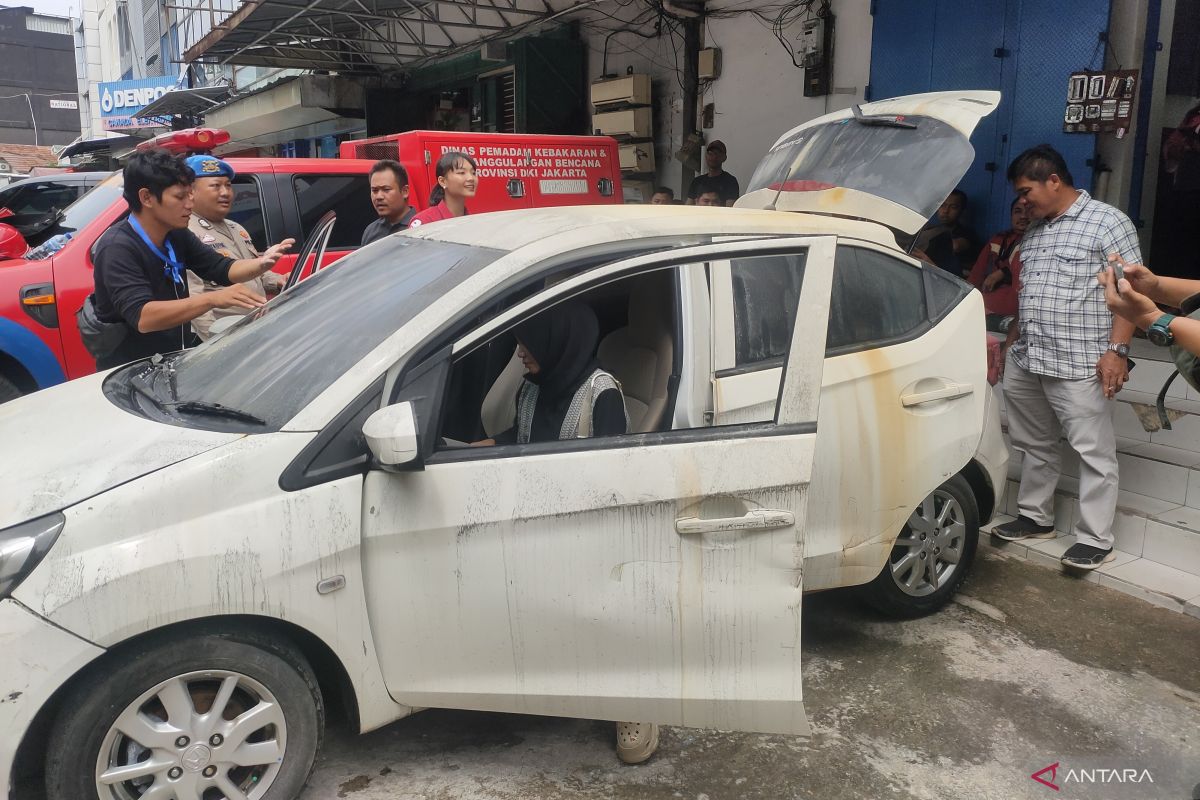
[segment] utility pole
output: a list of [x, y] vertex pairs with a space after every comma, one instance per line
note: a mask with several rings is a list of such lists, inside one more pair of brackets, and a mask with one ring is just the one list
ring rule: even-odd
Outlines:
[[35, 113], [30, 93], [24, 93], [24, 96], [28, 103], [33, 128], [34, 140], [34, 145], [39, 146], [39, 139]]
[[[700, 87], [699, 80], [699, 58], [703, 9], [704, 3], [691, 4], [699, 7], [696, 14], [683, 17], [684, 39], [684, 56], [682, 111], [683, 126], [681, 143], [697, 131], [698, 115], [697, 111]], [[685, 197], [694, 176], [694, 172], [685, 162], [681, 175], [681, 197]]]

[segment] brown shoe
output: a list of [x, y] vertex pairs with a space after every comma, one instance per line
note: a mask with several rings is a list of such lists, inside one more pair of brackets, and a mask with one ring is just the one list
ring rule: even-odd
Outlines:
[[627, 764], [638, 764], [647, 760], [656, 752], [659, 742], [659, 728], [657, 724], [650, 723], [618, 722], [616, 726], [617, 742], [617, 754], [621, 761]]

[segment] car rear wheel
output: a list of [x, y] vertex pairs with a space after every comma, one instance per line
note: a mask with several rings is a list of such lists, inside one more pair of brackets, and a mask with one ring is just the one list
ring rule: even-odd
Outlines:
[[23, 393], [17, 385], [4, 376], [0, 374], [0, 404], [21, 396]]
[[979, 529], [979, 516], [977, 502], [967, 481], [959, 474], [936, 489], [914, 510], [897, 540], [881, 573], [863, 589], [864, 600], [881, 612], [898, 617], [917, 617], [937, 611], [950, 600], [967, 575], [976, 551]]
[[323, 730], [323, 707], [315, 676], [304, 658], [290, 646], [251, 634], [236, 638], [220, 635], [177, 637], [123, 653], [125, 659], [110, 661], [75, 686], [65, 698], [51, 736], [46, 765], [47, 796], [52, 800], [133, 800], [158, 796], [190, 800], [290, 800], [300, 792], [314, 765]]

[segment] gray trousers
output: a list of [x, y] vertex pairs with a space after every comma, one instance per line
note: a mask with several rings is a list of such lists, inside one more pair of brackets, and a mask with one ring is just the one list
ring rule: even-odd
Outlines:
[[1055, 378], [1034, 374], [1022, 369], [1008, 357], [1003, 380], [1009, 433], [1013, 446], [1024, 453], [1018, 497], [1019, 513], [1042, 525], [1054, 524], [1054, 494], [1061, 472], [1061, 434], [1065, 432], [1067, 440], [1080, 457], [1079, 519], [1073, 527], [1077, 542], [1103, 549], [1112, 548], [1114, 543], [1112, 528], [1118, 493], [1118, 465], [1112, 417], [1112, 402], [1104, 397], [1098, 376], [1075, 380]]

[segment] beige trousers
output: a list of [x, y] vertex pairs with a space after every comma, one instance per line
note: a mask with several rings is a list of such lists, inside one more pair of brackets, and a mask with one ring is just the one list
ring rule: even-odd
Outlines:
[[1024, 453], [1018, 497], [1019, 513], [1042, 525], [1054, 524], [1054, 494], [1061, 472], [1061, 435], [1065, 433], [1067, 441], [1080, 457], [1079, 517], [1074, 526], [1075, 541], [1103, 549], [1114, 547], [1112, 528], [1118, 496], [1118, 465], [1113, 420], [1113, 401], [1106, 399], [1097, 376], [1076, 380], [1055, 378], [1034, 374], [1022, 369], [1008, 357], [1003, 381], [1009, 433], [1013, 446]]

